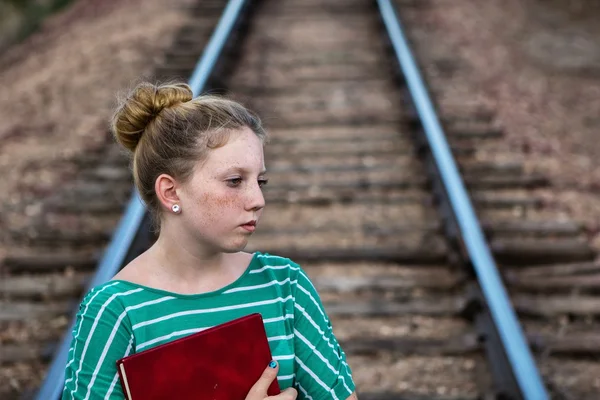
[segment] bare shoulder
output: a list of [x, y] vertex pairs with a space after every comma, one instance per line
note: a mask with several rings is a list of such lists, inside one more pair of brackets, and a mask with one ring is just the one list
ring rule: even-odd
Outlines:
[[225, 262], [231, 266], [236, 271], [241, 275], [248, 267], [252, 261], [254, 254], [241, 251], [237, 253], [229, 254]]
[[244, 263], [247, 265], [251, 262], [254, 256], [254, 253], [242, 252], [237, 253], [237, 254], [239, 258], [240, 256], [240, 261], [243, 265]]
[[115, 275], [111, 280], [121, 280], [139, 284], [148, 284], [144, 280], [145, 275], [143, 266], [147, 264], [150, 260], [146, 260], [144, 253], [130, 262]]

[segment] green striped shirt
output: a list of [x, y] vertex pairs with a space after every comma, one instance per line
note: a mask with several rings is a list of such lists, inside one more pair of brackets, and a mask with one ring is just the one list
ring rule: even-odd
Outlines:
[[81, 303], [73, 331], [73, 338], [69, 352], [62, 399], [123, 399], [124, 395], [121, 388], [115, 363], [118, 359], [255, 312], [261, 313], [273, 358], [281, 364], [277, 379], [282, 390], [294, 386], [298, 391], [298, 399], [335, 399], [344, 400], [354, 392], [355, 387], [345, 354], [338, 343], [317, 292], [302, 268], [289, 259], [257, 252], [242, 276], [229, 285], [217, 291], [194, 295], [183, 295], [151, 288], [125, 281], [115, 280], [96, 287], [88, 292]]

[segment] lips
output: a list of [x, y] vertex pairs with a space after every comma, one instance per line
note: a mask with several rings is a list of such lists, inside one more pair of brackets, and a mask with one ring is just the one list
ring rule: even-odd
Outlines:
[[253, 232], [256, 228], [256, 220], [253, 220], [241, 225], [242, 228], [250, 232]]

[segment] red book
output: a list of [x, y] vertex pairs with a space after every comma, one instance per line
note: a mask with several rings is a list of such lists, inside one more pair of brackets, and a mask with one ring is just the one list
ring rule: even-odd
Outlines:
[[[188, 400], [243, 400], [264, 371], [272, 358], [262, 318], [258, 312], [234, 320], [121, 359], [116, 362], [124, 394], [128, 400], [165, 400], [169, 399]], [[276, 378], [268, 389], [268, 395], [272, 396], [281, 392]]]

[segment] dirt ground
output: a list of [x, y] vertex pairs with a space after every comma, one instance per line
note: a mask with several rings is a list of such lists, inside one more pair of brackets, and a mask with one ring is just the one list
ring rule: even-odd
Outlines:
[[[470, 101], [474, 98], [495, 107], [499, 121], [505, 128], [508, 142], [516, 152], [523, 152], [529, 169], [546, 173], [553, 180], [553, 191], [544, 195], [561, 211], [585, 223], [591, 235], [599, 242], [600, 220], [600, 169], [595, 159], [600, 153], [600, 143], [596, 132], [600, 124], [600, 28], [595, 22], [600, 15], [600, 7], [590, 0], [558, 1], [525, 0], [455, 1], [430, 0], [445, 7], [431, 7], [426, 20], [429, 35], [452, 46], [466, 67], [456, 72], [457, 88], [447, 88], [448, 95]], [[108, 140], [107, 123], [118, 91], [131, 86], [136, 78], [149, 74], [184, 16], [178, 8], [191, 0], [171, 2], [128, 0], [97, 0], [77, 3], [47, 22], [41, 31], [0, 57], [0, 170], [5, 190], [0, 192], [3, 215], [13, 209], [26, 210], [26, 219], [36, 214], [36, 208], [25, 206], [48, 193], [76, 173], [68, 161], [74, 155], [103, 145]], [[0, 229], [7, 223], [7, 218], [0, 218]]]
[[108, 134], [108, 121], [115, 105], [118, 92], [133, 86], [136, 79], [150, 74], [162, 55], [162, 50], [169, 46], [175, 32], [185, 21], [185, 14], [180, 8], [190, 0], [181, 0], [166, 2], [158, 0], [90, 0], [77, 2], [63, 12], [49, 19], [40, 31], [0, 56], [0, 173], [2, 177], [0, 232], [11, 219], [33, 217], [38, 210], [33, 204], [70, 179], [77, 172], [69, 161], [72, 157], [104, 145], [110, 138]]
[[600, 249], [600, 169], [597, 161], [600, 154], [600, 142], [598, 134], [600, 123], [600, 28], [597, 23], [600, 13], [600, 5], [590, 0], [561, 1], [523, 0], [493, 0], [482, 2], [471, 0], [444, 1], [432, 0], [422, 10], [413, 12], [419, 17], [409, 25], [422, 31], [419, 35], [440, 48], [453, 53], [449, 57], [460, 59], [460, 67], [454, 73], [455, 84], [447, 85], [444, 96], [452, 97], [454, 101], [472, 102], [473, 98], [495, 110], [499, 124], [504, 127], [508, 144], [516, 153], [520, 153], [530, 171], [539, 171], [551, 179], [553, 188], [542, 192], [551, 207], [555, 208], [558, 215], [570, 216], [584, 224], [596, 248]]
[[[436, 37], [456, 50], [465, 68], [456, 72], [457, 88], [448, 87], [446, 95], [489, 104], [496, 109], [499, 122], [505, 127], [508, 142], [516, 152], [523, 152], [529, 169], [543, 172], [553, 179], [553, 190], [545, 195], [561, 211], [583, 222], [594, 237], [600, 230], [600, 170], [595, 160], [600, 153], [600, 143], [596, 133], [600, 123], [600, 28], [595, 22], [600, 15], [600, 7], [590, 1], [492, 0], [484, 2], [430, 0], [445, 6], [431, 8], [427, 15], [428, 35]], [[13, 209], [26, 210], [25, 218], [32, 217], [37, 208], [25, 206], [46, 195], [76, 173], [68, 160], [75, 155], [101, 146], [108, 140], [107, 125], [118, 91], [131, 86], [138, 77], [148, 75], [185, 15], [178, 8], [191, 0], [171, 2], [128, 0], [96, 0], [76, 3], [47, 22], [41, 32], [0, 56], [0, 170], [4, 186], [0, 194], [3, 215]], [[7, 223], [8, 218], [0, 218], [0, 229]]]

